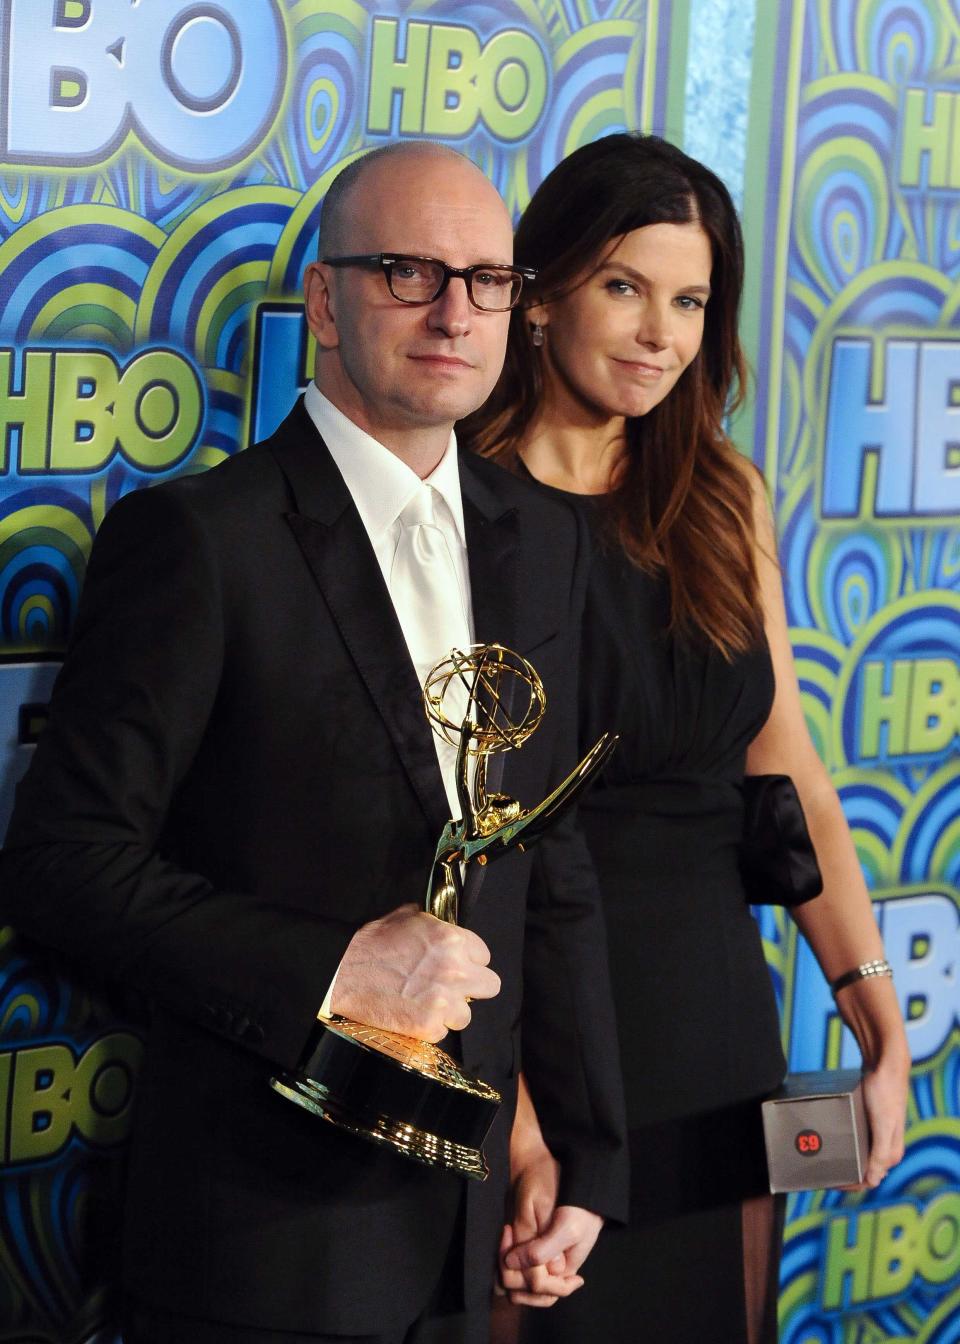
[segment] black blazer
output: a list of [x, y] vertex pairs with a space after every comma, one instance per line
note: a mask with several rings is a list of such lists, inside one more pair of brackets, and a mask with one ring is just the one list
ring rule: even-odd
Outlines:
[[[416, 1317], [440, 1272], [463, 1183], [333, 1130], [268, 1089], [271, 1072], [296, 1064], [330, 979], [356, 927], [407, 901], [420, 901], [447, 805], [420, 691], [383, 578], [350, 494], [300, 402], [274, 436], [207, 473], [130, 494], [109, 512], [94, 546], [74, 634], [33, 764], [20, 788], [0, 867], [0, 914], [28, 934], [140, 988], [151, 1004], [146, 1060], [139, 1083], [126, 1204], [125, 1283], [150, 1306], [264, 1328], [372, 1334]], [[619, 1218], [625, 1213], [621, 1101], [603, 929], [591, 871], [576, 828], [566, 822], [530, 855], [513, 854], [469, 876], [463, 920], [488, 942], [503, 988], [496, 1000], [479, 1004], [459, 1043], [463, 1062], [506, 1096], [487, 1148], [494, 1174], [466, 1191], [465, 1300], [479, 1307], [487, 1296], [501, 1219], [523, 1004], [529, 1013], [524, 1062], [550, 1141], [566, 1165], [562, 1198]], [[477, 639], [502, 642], [531, 657], [548, 690], [546, 721], [521, 751], [507, 754], [501, 787], [529, 805], [541, 799], [574, 762], [575, 635], [589, 544], [575, 512], [483, 461], [463, 456], [461, 474]]]

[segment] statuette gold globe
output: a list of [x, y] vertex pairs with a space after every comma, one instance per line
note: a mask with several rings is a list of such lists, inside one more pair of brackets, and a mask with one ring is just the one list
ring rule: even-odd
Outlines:
[[[465, 651], [455, 649], [431, 670], [424, 685], [423, 702], [427, 716], [436, 733], [451, 745], [459, 748], [469, 724], [469, 755], [484, 756], [519, 748], [541, 724], [546, 705], [545, 691], [539, 675], [531, 664], [519, 654], [499, 644], [474, 645]], [[468, 699], [467, 720], [463, 715]]]

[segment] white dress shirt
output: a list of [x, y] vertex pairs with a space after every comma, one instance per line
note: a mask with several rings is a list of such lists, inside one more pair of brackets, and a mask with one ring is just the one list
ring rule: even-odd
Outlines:
[[[421, 478], [396, 455], [365, 432], [333, 405], [311, 381], [305, 392], [305, 407], [334, 459], [357, 508], [389, 590], [392, 563], [400, 533], [399, 516], [421, 487]], [[446, 450], [434, 471], [425, 480], [441, 498], [435, 502], [435, 521], [444, 534], [457, 576], [466, 624], [472, 639], [474, 631], [463, 510], [455, 435], [452, 431]], [[397, 611], [399, 621], [404, 626], [404, 612]]]
[[[471, 595], [456, 441], [453, 431], [441, 461], [424, 481], [396, 455], [356, 425], [324, 396], [312, 380], [305, 391], [305, 408], [329, 450], [355, 504], [390, 593], [390, 574], [401, 531], [399, 516], [425, 483], [434, 488], [434, 521], [443, 534], [452, 559], [470, 642], [474, 639]], [[453, 772], [454, 751], [434, 734], [434, 744], [453, 818], [459, 815]], [[320, 1014], [329, 1016], [330, 1001], [338, 969], [325, 997]], [[394, 605], [401, 628], [406, 630], [405, 613]]]

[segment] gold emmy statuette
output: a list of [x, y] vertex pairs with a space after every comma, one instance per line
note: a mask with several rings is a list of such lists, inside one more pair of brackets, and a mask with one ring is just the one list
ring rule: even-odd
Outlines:
[[[434, 731], [457, 750], [456, 777], [461, 818], [447, 822], [438, 842], [424, 900], [427, 913], [456, 925], [465, 869], [473, 862], [483, 866], [511, 850], [530, 848], [569, 806], [611, 753], [617, 738], [606, 733], [560, 785], [536, 807], [524, 811], [516, 799], [487, 791], [487, 767], [490, 756], [521, 746], [540, 724], [547, 704], [541, 680], [529, 662], [501, 645], [491, 644], [453, 651], [427, 675], [423, 693], [425, 710]], [[336, 1016], [319, 1019], [296, 1070], [270, 1079], [275, 1091], [341, 1129], [392, 1148], [404, 1156], [480, 1181], [489, 1174], [481, 1147], [499, 1106], [501, 1096], [484, 1082], [466, 1074], [453, 1058], [435, 1045]]]

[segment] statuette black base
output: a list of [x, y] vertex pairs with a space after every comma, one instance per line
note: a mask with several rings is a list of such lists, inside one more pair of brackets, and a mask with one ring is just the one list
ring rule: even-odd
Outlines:
[[501, 1101], [498, 1093], [479, 1080], [466, 1075], [449, 1055], [432, 1044], [335, 1017], [319, 1021], [298, 1070], [271, 1078], [271, 1086], [283, 1096], [347, 1132], [387, 1146], [399, 1154], [429, 1166], [447, 1169], [469, 1179], [484, 1180], [489, 1173], [481, 1148]]

